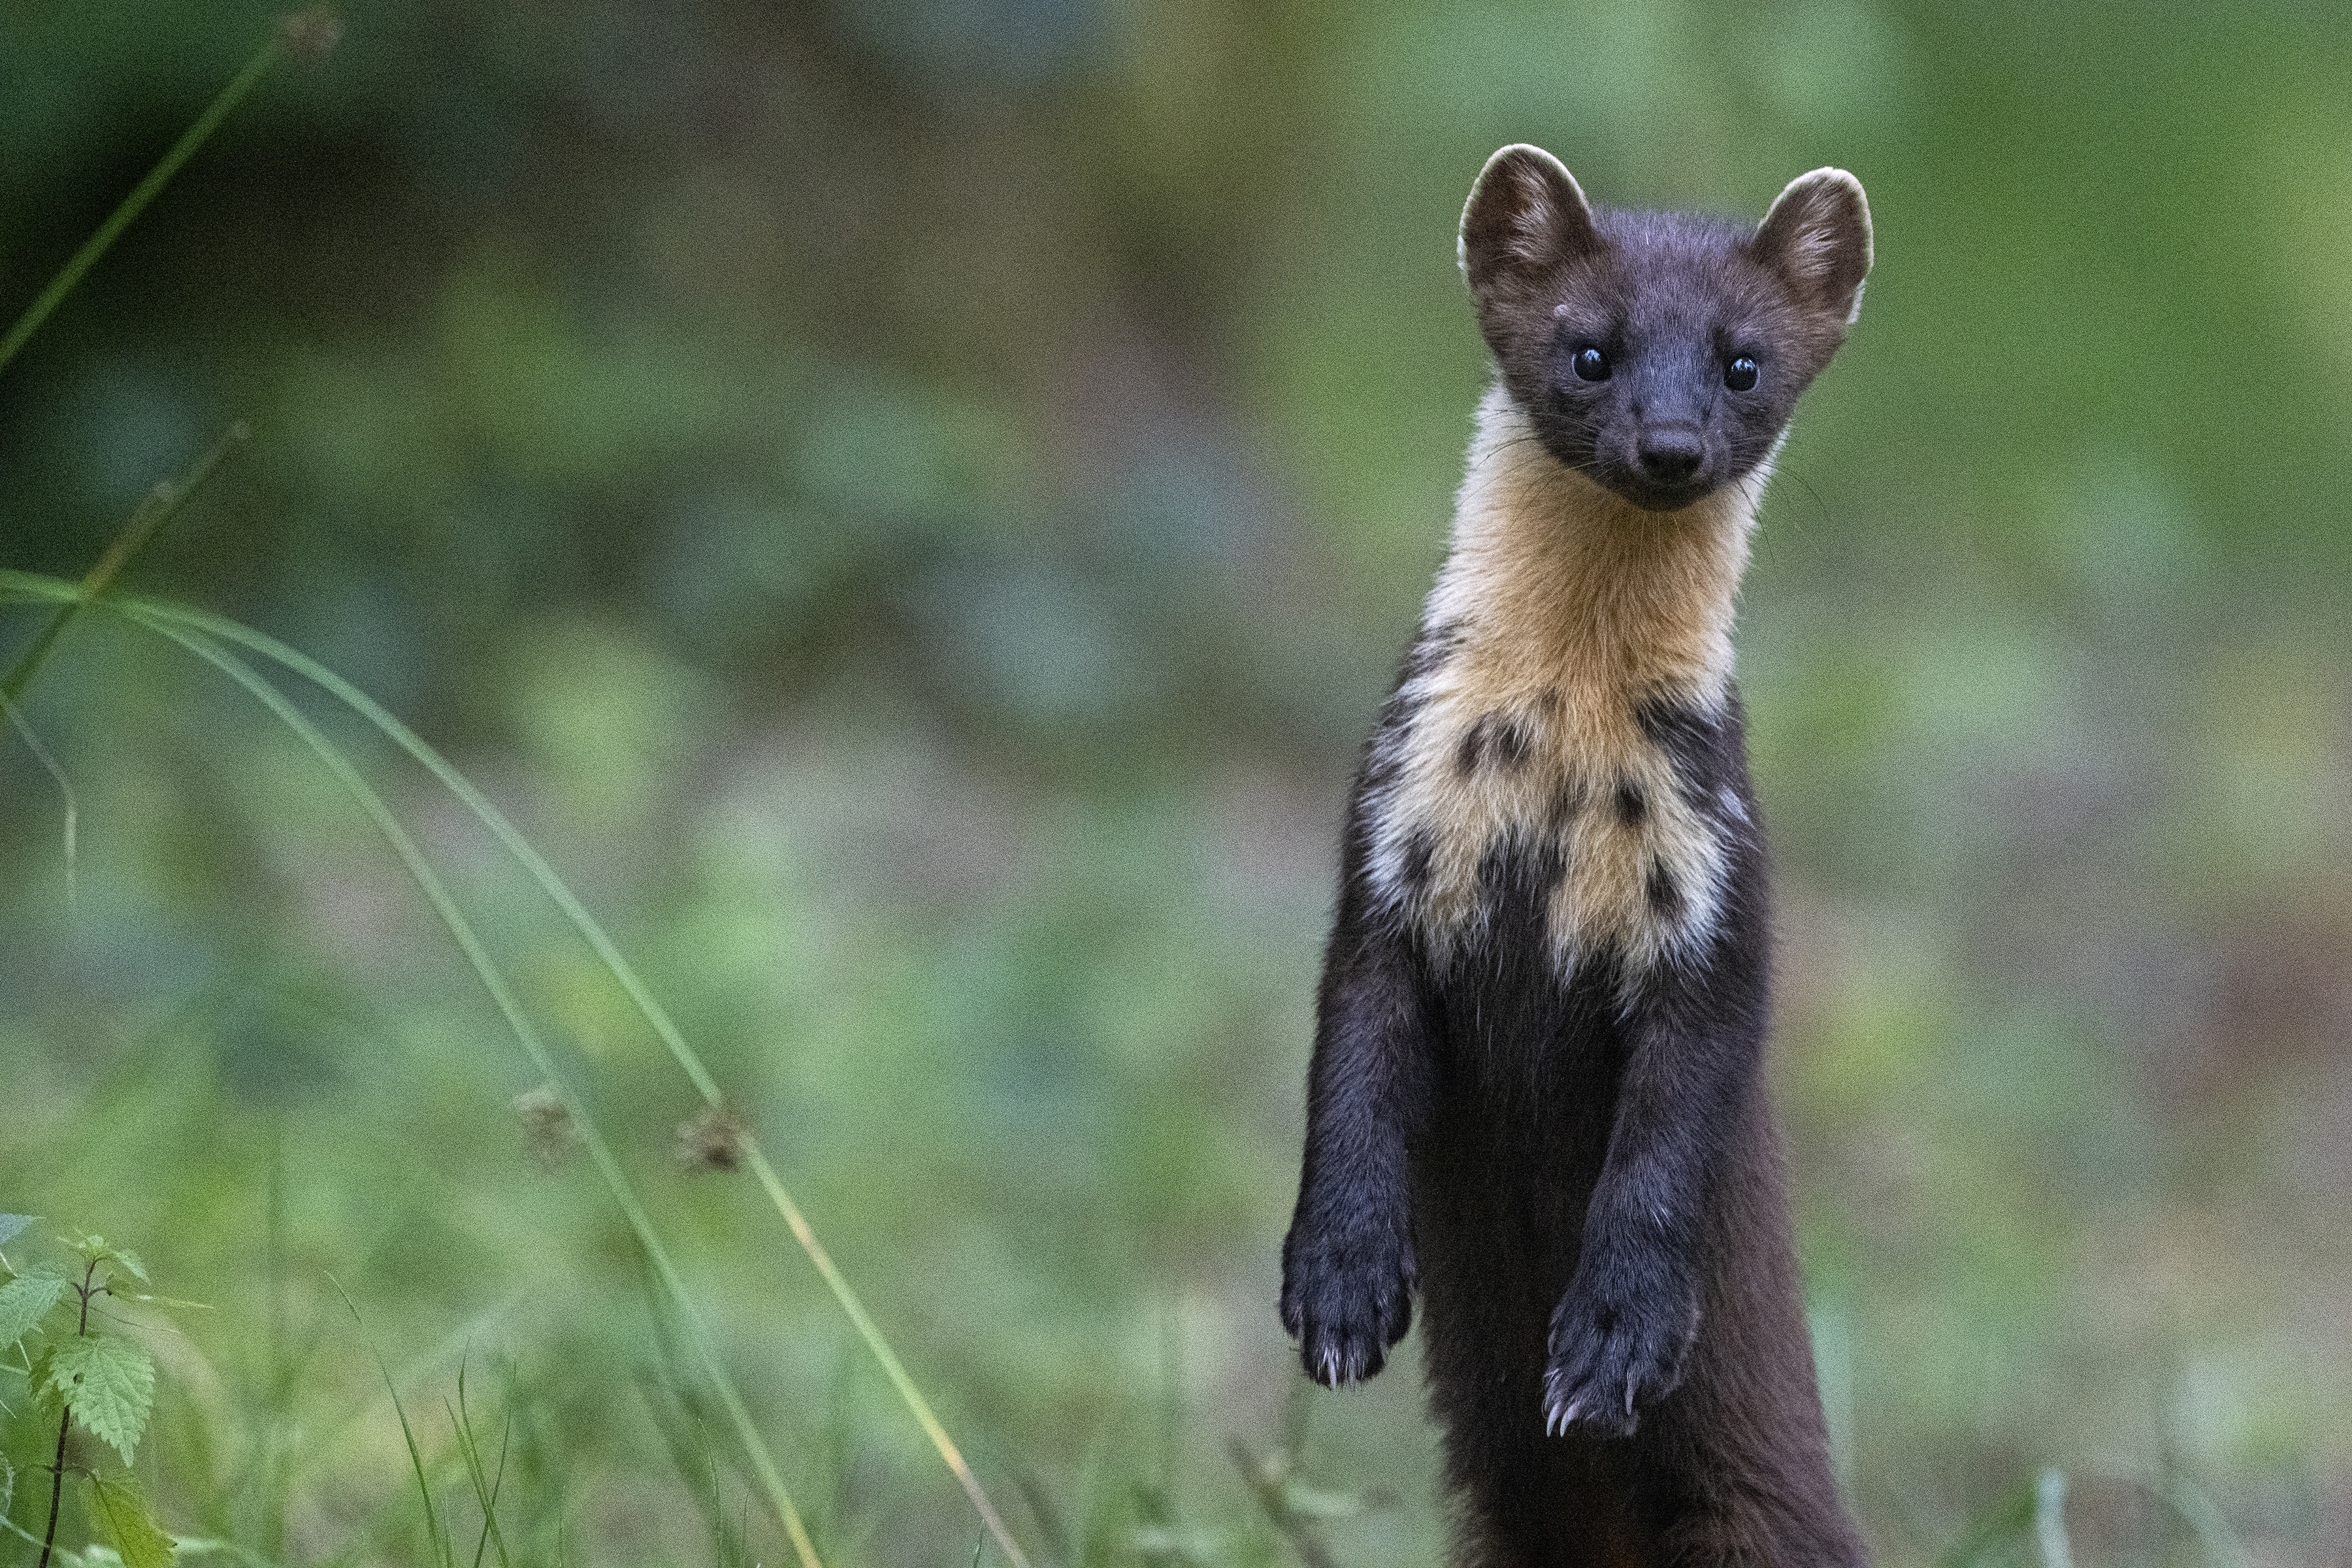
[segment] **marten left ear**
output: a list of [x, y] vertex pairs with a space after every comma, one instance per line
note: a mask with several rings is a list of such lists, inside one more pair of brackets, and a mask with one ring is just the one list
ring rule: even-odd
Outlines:
[[1750, 254], [1780, 275], [1805, 303], [1850, 325], [1858, 315], [1864, 279], [1873, 262], [1873, 240], [1868, 204], [1861, 183], [1848, 172], [1832, 167], [1816, 170], [1791, 182], [1773, 203], [1750, 242]]

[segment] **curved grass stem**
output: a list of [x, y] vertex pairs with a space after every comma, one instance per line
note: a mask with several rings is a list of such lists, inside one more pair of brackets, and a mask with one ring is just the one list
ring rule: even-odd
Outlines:
[[[182, 623], [257, 652], [313, 682], [363, 717], [424, 766], [468, 806], [558, 907], [607, 969], [708, 1104], [721, 1107], [725, 1099], [709, 1068], [613, 941], [540, 853], [476, 786], [399, 720], [347, 681], [292, 647], [223, 617], [147, 601], [125, 601], [119, 606], [125, 614]], [[1030, 1568], [1028, 1560], [969, 1465], [775, 1171], [755, 1135], [747, 1129], [741, 1141], [746, 1162], [771, 1204], [776, 1209], [922, 1430], [961, 1486], [1013, 1568]]]
[[170, 639], [234, 679], [297, 734], [370, 818], [445, 924], [533, 1067], [555, 1088], [601, 1176], [690, 1331], [698, 1358], [751, 1458], [764, 1489], [803, 1568], [823, 1566], [764, 1440], [718, 1355], [716, 1346], [679, 1274], [611, 1147], [578, 1094], [563, 1081], [557, 1062], [471, 925], [409, 834], [346, 755], [276, 687], [238, 657], [205, 634], [125, 605], [114, 606], [136, 623]]
[[[495, 836], [590, 946], [707, 1103], [717, 1108], [726, 1103], [715, 1078], [617, 946], [540, 853], [474, 784], [397, 718], [341, 677], [282, 642], [225, 617], [151, 600], [122, 598], [107, 601], [110, 608], [166, 637], [183, 631], [242, 646], [317, 685], [380, 731], [457, 795]], [[1011, 1568], [1030, 1568], [1030, 1562], [959, 1448], [792, 1196], [754, 1134], [746, 1129], [742, 1142], [744, 1158], [760, 1185], [974, 1508]], [[55, 599], [74, 592], [67, 584], [30, 574], [0, 571], [0, 595]]]

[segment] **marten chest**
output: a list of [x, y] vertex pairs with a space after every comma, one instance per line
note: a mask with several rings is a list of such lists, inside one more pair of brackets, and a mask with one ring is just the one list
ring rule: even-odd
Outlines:
[[1726, 695], [1711, 705], [1559, 670], [1514, 675], [1507, 660], [1454, 647], [1436, 636], [1419, 648], [1375, 738], [1365, 800], [1371, 879], [1378, 893], [1442, 958], [1481, 932], [1506, 908], [1535, 910], [1555, 964], [1565, 977], [1583, 957], [1609, 953], [1633, 970], [1703, 949], [1718, 921], [1736, 839], [1750, 827], [1736, 721]]
[[1496, 918], [1535, 923], [1563, 979], [1587, 957], [1609, 956], [1628, 973], [1702, 953], [1719, 927], [1741, 849], [1755, 847], [1738, 706], [1732, 689], [1731, 609], [1768, 465], [1679, 511], [1655, 514], [1630, 505], [1551, 458], [1500, 385], [1486, 398], [1456, 510], [1453, 548], [1431, 594], [1421, 635], [1376, 732], [1358, 807], [1373, 899], [1444, 961], [1472, 947]]

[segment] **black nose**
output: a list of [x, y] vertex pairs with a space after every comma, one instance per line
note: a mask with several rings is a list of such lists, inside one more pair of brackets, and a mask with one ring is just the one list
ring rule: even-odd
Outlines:
[[1697, 431], [1688, 429], [1667, 427], [1643, 431], [1637, 445], [1637, 458], [1644, 476], [1656, 482], [1679, 484], [1693, 479], [1705, 461], [1705, 447]]

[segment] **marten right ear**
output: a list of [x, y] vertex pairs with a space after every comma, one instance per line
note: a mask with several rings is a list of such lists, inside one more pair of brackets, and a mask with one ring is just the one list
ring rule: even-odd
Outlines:
[[1549, 153], [1528, 143], [1500, 148], [1486, 163], [1465, 205], [1459, 233], [1458, 260], [1475, 300], [1484, 310], [1497, 292], [1513, 292], [1549, 279], [1562, 264], [1601, 247], [1585, 195], [1567, 168]]

